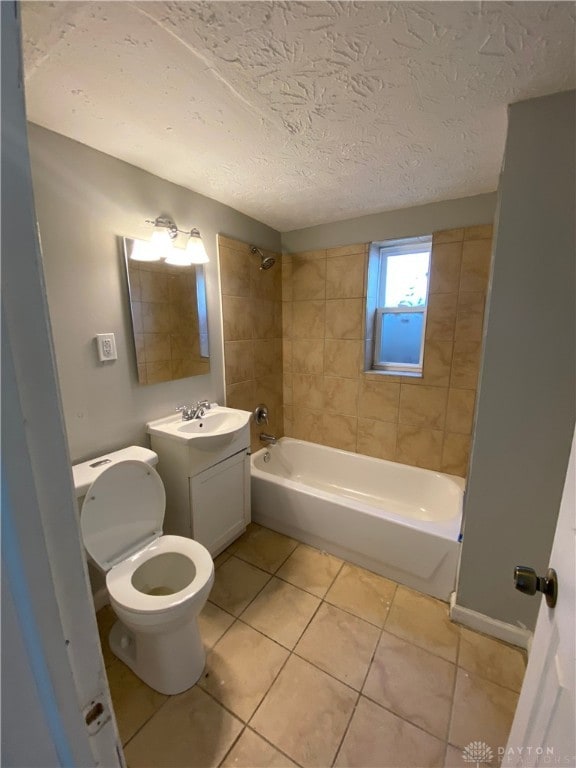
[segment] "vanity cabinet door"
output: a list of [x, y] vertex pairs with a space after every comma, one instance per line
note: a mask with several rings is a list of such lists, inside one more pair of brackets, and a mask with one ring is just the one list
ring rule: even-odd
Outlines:
[[246, 452], [241, 452], [221, 462], [190, 479], [190, 489], [192, 528], [192, 537], [206, 547], [213, 557], [244, 532], [249, 518], [249, 458]]

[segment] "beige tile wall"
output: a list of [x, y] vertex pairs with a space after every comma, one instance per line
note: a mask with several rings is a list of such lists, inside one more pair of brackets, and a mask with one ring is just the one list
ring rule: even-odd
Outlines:
[[196, 286], [194, 268], [183, 268], [160, 263], [130, 262], [129, 271], [131, 306], [138, 370], [138, 381], [143, 384], [152, 384], [202, 374], [209, 373], [209, 360], [200, 356], [198, 313], [196, 301]]
[[360, 453], [466, 476], [480, 356], [484, 308], [491, 255], [492, 225], [437, 232], [433, 237], [428, 317], [422, 378], [411, 378], [364, 372], [364, 345], [367, 244], [301, 253], [282, 257], [282, 304], [284, 387], [284, 430], [287, 435]]
[[253, 411], [259, 403], [267, 403], [270, 417], [268, 426], [258, 427], [252, 423], [252, 451], [262, 447], [258, 437], [261, 431], [269, 432], [279, 437], [283, 435], [282, 383], [282, 259], [280, 254], [264, 251], [265, 255], [273, 255], [277, 263], [270, 269], [261, 271], [259, 257], [250, 253], [251, 245], [219, 235], [218, 240], [222, 297], [226, 392], [227, 406]]

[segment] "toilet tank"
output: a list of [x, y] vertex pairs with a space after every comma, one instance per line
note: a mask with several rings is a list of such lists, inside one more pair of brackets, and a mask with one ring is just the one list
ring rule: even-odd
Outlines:
[[74, 484], [76, 496], [78, 500], [80, 509], [82, 506], [82, 501], [88, 489], [97, 477], [104, 471], [115, 463], [127, 460], [136, 460], [145, 462], [152, 466], [158, 464], [158, 456], [154, 451], [138, 446], [132, 446], [103, 455], [72, 466]]

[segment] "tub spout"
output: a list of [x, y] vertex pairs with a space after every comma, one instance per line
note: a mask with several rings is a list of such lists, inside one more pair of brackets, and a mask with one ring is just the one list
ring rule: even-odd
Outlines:
[[268, 445], [275, 445], [277, 442], [277, 438], [273, 435], [265, 433], [260, 433], [260, 441]]

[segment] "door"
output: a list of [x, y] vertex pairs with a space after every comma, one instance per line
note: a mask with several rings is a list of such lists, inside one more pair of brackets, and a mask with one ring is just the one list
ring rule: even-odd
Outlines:
[[51, 337], [34, 206], [26, 129], [18, 9], [16, 2], [1, 2], [2, 108], [2, 340], [2, 764], [14, 767], [45, 768], [52, 766], [122, 766], [124, 762], [110, 700], [80, 535]]
[[558, 573], [558, 599], [555, 608], [549, 608], [543, 598], [541, 604], [525, 679], [502, 765], [527, 767], [552, 765], [568, 767], [576, 765], [575, 704], [575, 613], [576, 605], [575, 582], [576, 532], [576, 436], [575, 432], [550, 562], [550, 566]]

